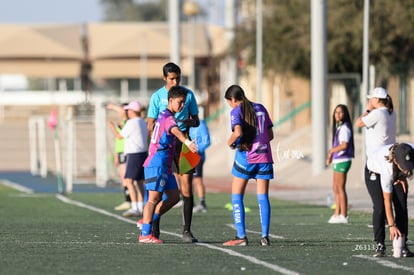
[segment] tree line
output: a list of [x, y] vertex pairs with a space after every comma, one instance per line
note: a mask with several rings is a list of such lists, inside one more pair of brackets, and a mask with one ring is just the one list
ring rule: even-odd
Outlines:
[[[269, 74], [280, 73], [292, 73], [308, 78], [310, 74], [311, 46], [310, 48], [311, 34], [310, 0], [263, 0], [263, 70]], [[414, 1], [398, 0], [370, 0], [369, 51], [370, 64], [376, 65], [377, 81], [382, 82], [390, 75], [408, 71], [413, 64], [414, 48]], [[364, 0], [327, 0], [327, 39], [328, 73], [362, 73], [363, 21]], [[118, 0], [101, 0], [105, 13], [105, 21], [167, 21], [168, 0], [148, 1]], [[255, 65], [256, 46], [255, 13], [240, 21], [236, 31], [236, 36], [232, 49], [233, 53], [243, 57], [246, 64]], [[254, 1], [249, 1], [254, 5]]]

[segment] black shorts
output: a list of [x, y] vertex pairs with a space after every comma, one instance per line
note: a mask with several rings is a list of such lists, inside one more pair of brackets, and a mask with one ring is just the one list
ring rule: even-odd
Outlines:
[[202, 161], [204, 160], [200, 161], [198, 165], [196, 166], [194, 170], [193, 177], [203, 177], [203, 167], [204, 161]]
[[144, 169], [143, 165], [147, 156], [147, 152], [142, 152], [144, 153], [137, 153], [129, 154], [127, 155], [126, 170], [124, 178], [128, 179], [132, 179], [137, 181], [142, 180], [144, 180], [145, 176], [144, 175]]

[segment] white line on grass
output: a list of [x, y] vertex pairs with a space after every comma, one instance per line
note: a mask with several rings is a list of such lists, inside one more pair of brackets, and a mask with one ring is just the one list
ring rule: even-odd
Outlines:
[[299, 274], [299, 273], [282, 267], [277, 265], [268, 263], [253, 257], [242, 254], [229, 249], [226, 249], [212, 245], [211, 245], [204, 243], [195, 243], [196, 245], [203, 246], [229, 254], [229, 255], [242, 258], [248, 261], [268, 268], [274, 271], [278, 272], [282, 274]]
[[6, 180], [1, 180], [0, 183], [11, 188], [13, 188], [19, 191], [26, 193], [34, 193], [33, 189], [27, 188], [19, 184]]
[[375, 258], [371, 256], [363, 255], [353, 255], [353, 257], [374, 261], [381, 265], [394, 269], [399, 269], [413, 273], [414, 273], [414, 268], [406, 267], [407, 266], [402, 266], [390, 261], [379, 258]]
[[[269, 237], [277, 239], [284, 239], [284, 237], [282, 236], [271, 234], [269, 234]], [[261, 232], [250, 230], [246, 229], [246, 232], [250, 233], [257, 234], [261, 235]], [[226, 224], [226, 226], [230, 227], [234, 229], [235, 229], [235, 226], [232, 224]]]
[[[240, 257], [248, 261], [262, 266], [277, 272], [284, 274], [300, 274], [277, 265], [265, 262], [253, 257], [244, 255], [240, 253], [234, 251], [230, 249], [227, 249], [208, 244], [199, 242], [200, 243], [193, 243], [196, 245], [203, 246], [226, 253], [232, 256]], [[56, 197], [63, 202], [69, 204], [88, 209], [95, 212], [129, 223], [135, 224], [135, 222], [131, 220], [112, 213], [105, 210], [88, 205], [81, 202], [75, 201], [57, 193]], [[175, 233], [168, 232], [161, 230], [162, 233], [178, 237], [182, 236]]]

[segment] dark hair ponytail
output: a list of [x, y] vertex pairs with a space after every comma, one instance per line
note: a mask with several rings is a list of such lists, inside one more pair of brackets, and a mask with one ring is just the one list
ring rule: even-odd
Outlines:
[[232, 85], [226, 89], [225, 96], [224, 96], [226, 100], [234, 99], [241, 102], [241, 109], [243, 117], [243, 123], [242, 127], [243, 135], [241, 138], [240, 146], [240, 150], [245, 151], [250, 151], [254, 140], [256, 136], [257, 126], [257, 119], [253, 104], [251, 101], [249, 101], [245, 95], [244, 90], [240, 86], [236, 85]]
[[392, 114], [394, 110], [392, 98], [387, 93], [387, 97], [384, 99], [379, 99], [384, 105], [387, 109], [389, 114]]

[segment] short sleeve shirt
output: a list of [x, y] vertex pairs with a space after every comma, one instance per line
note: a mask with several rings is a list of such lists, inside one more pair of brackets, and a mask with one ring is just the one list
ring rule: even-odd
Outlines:
[[149, 147], [149, 153], [147, 158], [144, 163], [144, 167], [156, 167], [167, 166], [168, 172], [172, 172], [171, 168], [175, 149], [175, 143], [176, 139], [174, 135], [170, 132], [173, 127], [178, 127], [175, 119], [173, 114], [167, 109], [160, 113], [158, 118], [156, 121], [152, 134]]
[[125, 124], [120, 133], [124, 140], [124, 154], [140, 153], [147, 152], [148, 145], [148, 131], [145, 120], [141, 118], [132, 118], [127, 120], [126, 124]]
[[396, 143], [396, 116], [395, 112], [389, 114], [387, 109], [384, 107], [372, 110], [369, 114], [361, 118], [366, 126], [365, 140], [366, 148], [366, 155], [369, 159], [370, 154], [383, 145], [392, 144]]
[[[168, 91], [164, 85], [163, 87], [158, 90], [151, 96], [147, 117], [150, 118], [157, 119], [160, 112], [166, 109], [168, 105]], [[177, 121], [178, 126], [181, 131], [186, 131], [187, 127], [181, 121], [188, 119], [190, 115], [198, 115], [198, 109], [197, 102], [194, 95], [192, 91], [186, 88], [187, 94], [186, 99], [183, 110], [181, 112], [174, 114]]]
[[[274, 126], [267, 111], [263, 105], [256, 103], [252, 103], [257, 117], [257, 123], [258, 127], [255, 138], [252, 145], [252, 149], [246, 153], [248, 163], [273, 163], [271, 148], [270, 143], [270, 139], [268, 129]], [[231, 116], [231, 130], [233, 131], [235, 126], [238, 125], [243, 126], [243, 114], [241, 108], [241, 104], [233, 109], [230, 114]]]

